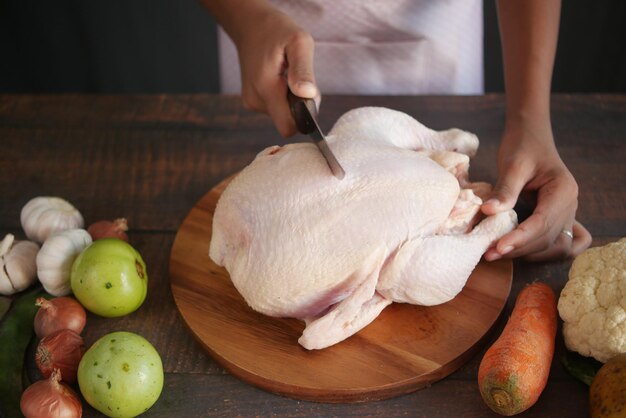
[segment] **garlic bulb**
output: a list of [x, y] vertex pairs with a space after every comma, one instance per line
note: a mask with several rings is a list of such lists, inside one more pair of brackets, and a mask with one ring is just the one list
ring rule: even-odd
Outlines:
[[36, 260], [36, 256], [39, 250], [39, 246], [35, 243], [30, 241], [16, 241], [12, 234], [7, 234], [0, 244], [0, 294], [7, 295], [13, 294], [22, 291], [34, 283], [37, 277]]
[[92, 243], [91, 237], [87, 231], [83, 229], [71, 229], [57, 232], [48, 237], [42, 246], [36, 258], [37, 271], [40, 281], [47, 292], [54, 296], [63, 296], [71, 293], [70, 276], [71, 268], [75, 259], [80, 253], [84, 249]]
[[61, 198], [57, 197], [37, 197], [30, 200], [21, 210], [21, 225], [27, 237], [31, 240], [42, 243], [53, 233], [58, 231], [83, 227], [84, 223], [83, 217], [77, 209], [68, 202]]

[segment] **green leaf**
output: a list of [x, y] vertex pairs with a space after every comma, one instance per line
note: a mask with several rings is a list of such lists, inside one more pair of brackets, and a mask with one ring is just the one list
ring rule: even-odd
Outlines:
[[0, 322], [1, 324], [3, 318], [10, 308], [12, 302], [10, 298], [4, 296], [0, 296]]
[[35, 304], [36, 298], [41, 296], [50, 298], [50, 296], [42, 292], [40, 287], [24, 293], [15, 298], [0, 326], [0, 416], [7, 417], [21, 417], [20, 400], [23, 389], [22, 378], [25, 351], [34, 333], [33, 321], [38, 308]]
[[590, 357], [586, 357], [574, 352], [568, 351], [561, 357], [561, 361], [565, 369], [574, 377], [589, 386], [590, 386], [597, 372], [604, 364]]

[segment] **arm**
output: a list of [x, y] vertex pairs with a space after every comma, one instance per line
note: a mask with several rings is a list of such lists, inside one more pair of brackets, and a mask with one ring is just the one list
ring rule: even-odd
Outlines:
[[[499, 178], [492, 198], [483, 205], [483, 213], [490, 214], [512, 208], [522, 190], [536, 193], [537, 203], [533, 214], [510, 233], [501, 238], [495, 247], [486, 253], [485, 259], [494, 260], [503, 256], [512, 257], [525, 256], [533, 261], [563, 256], [574, 256], [586, 248], [591, 240], [590, 234], [575, 218], [578, 201], [578, 188], [575, 180], [559, 156], [554, 143], [550, 119], [550, 93], [552, 72], [557, 41], [561, 1], [557, 0], [498, 0], [498, 14], [502, 42], [506, 97], [506, 123], [498, 155]], [[560, 232], [564, 229], [575, 233], [573, 240]]]
[[313, 71], [313, 39], [285, 14], [277, 10], [264, 0], [201, 0], [201, 2], [225, 30], [237, 47], [241, 69], [242, 83], [242, 100], [246, 108], [267, 113], [283, 136], [293, 135], [296, 131], [287, 100], [287, 86], [298, 96], [315, 99], [319, 106], [320, 95], [315, 83]]
[[505, 76], [505, 84], [507, 104], [507, 122], [525, 117], [537, 119], [549, 125], [549, 105], [552, 73], [558, 35], [561, 0], [498, 0], [497, 6], [502, 45]]

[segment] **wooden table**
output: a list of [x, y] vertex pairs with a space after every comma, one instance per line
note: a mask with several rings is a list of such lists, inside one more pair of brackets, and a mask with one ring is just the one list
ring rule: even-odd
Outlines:
[[[177, 229], [191, 208], [211, 187], [248, 164], [263, 147], [283, 143], [266, 116], [244, 110], [238, 98], [210, 95], [152, 96], [6, 96], [0, 96], [0, 233], [23, 237], [19, 219], [20, 209], [30, 198], [40, 195], [62, 196], [78, 207], [88, 222], [124, 216], [130, 221], [130, 240], [146, 260], [150, 279], [148, 297], [140, 310], [120, 319], [105, 319], [90, 314], [84, 336], [88, 345], [107, 332], [119, 330], [138, 332], [153, 343], [162, 357], [166, 374], [163, 394], [145, 416], [160, 417], [231, 416], [377, 416], [470, 417], [495, 416], [484, 404], [477, 389], [476, 374], [484, 349], [457, 372], [424, 390], [385, 401], [354, 404], [327, 404], [299, 401], [271, 394], [244, 383], [224, 371], [197, 344], [178, 315], [169, 285], [168, 258]], [[593, 233], [595, 246], [626, 236], [626, 96], [604, 95], [558, 95], [553, 97], [553, 125], [560, 154], [580, 184], [580, 204], [578, 217]], [[501, 94], [478, 97], [325, 97], [321, 116], [323, 128], [327, 131], [340, 114], [354, 107], [366, 105], [384, 106], [405, 111], [434, 129], [457, 127], [475, 132], [481, 140], [480, 152], [472, 163], [472, 179], [496, 180], [495, 157], [505, 109]], [[538, 403], [523, 416], [558, 417], [587, 416], [587, 388], [566, 373], [559, 360], [565, 351], [559, 328], [557, 348], [548, 385]], [[515, 260], [514, 284], [505, 314], [509, 314], [513, 301], [523, 284], [539, 279], [547, 281], [558, 293], [567, 279], [570, 261], [533, 264]], [[100, 416], [85, 403], [85, 417]]]

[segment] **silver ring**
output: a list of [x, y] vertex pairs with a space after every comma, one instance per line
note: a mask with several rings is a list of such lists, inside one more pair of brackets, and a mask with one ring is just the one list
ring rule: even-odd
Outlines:
[[567, 229], [563, 229], [562, 228], [561, 233], [565, 235], [571, 239], [575, 238], [574, 237], [573, 232]]

